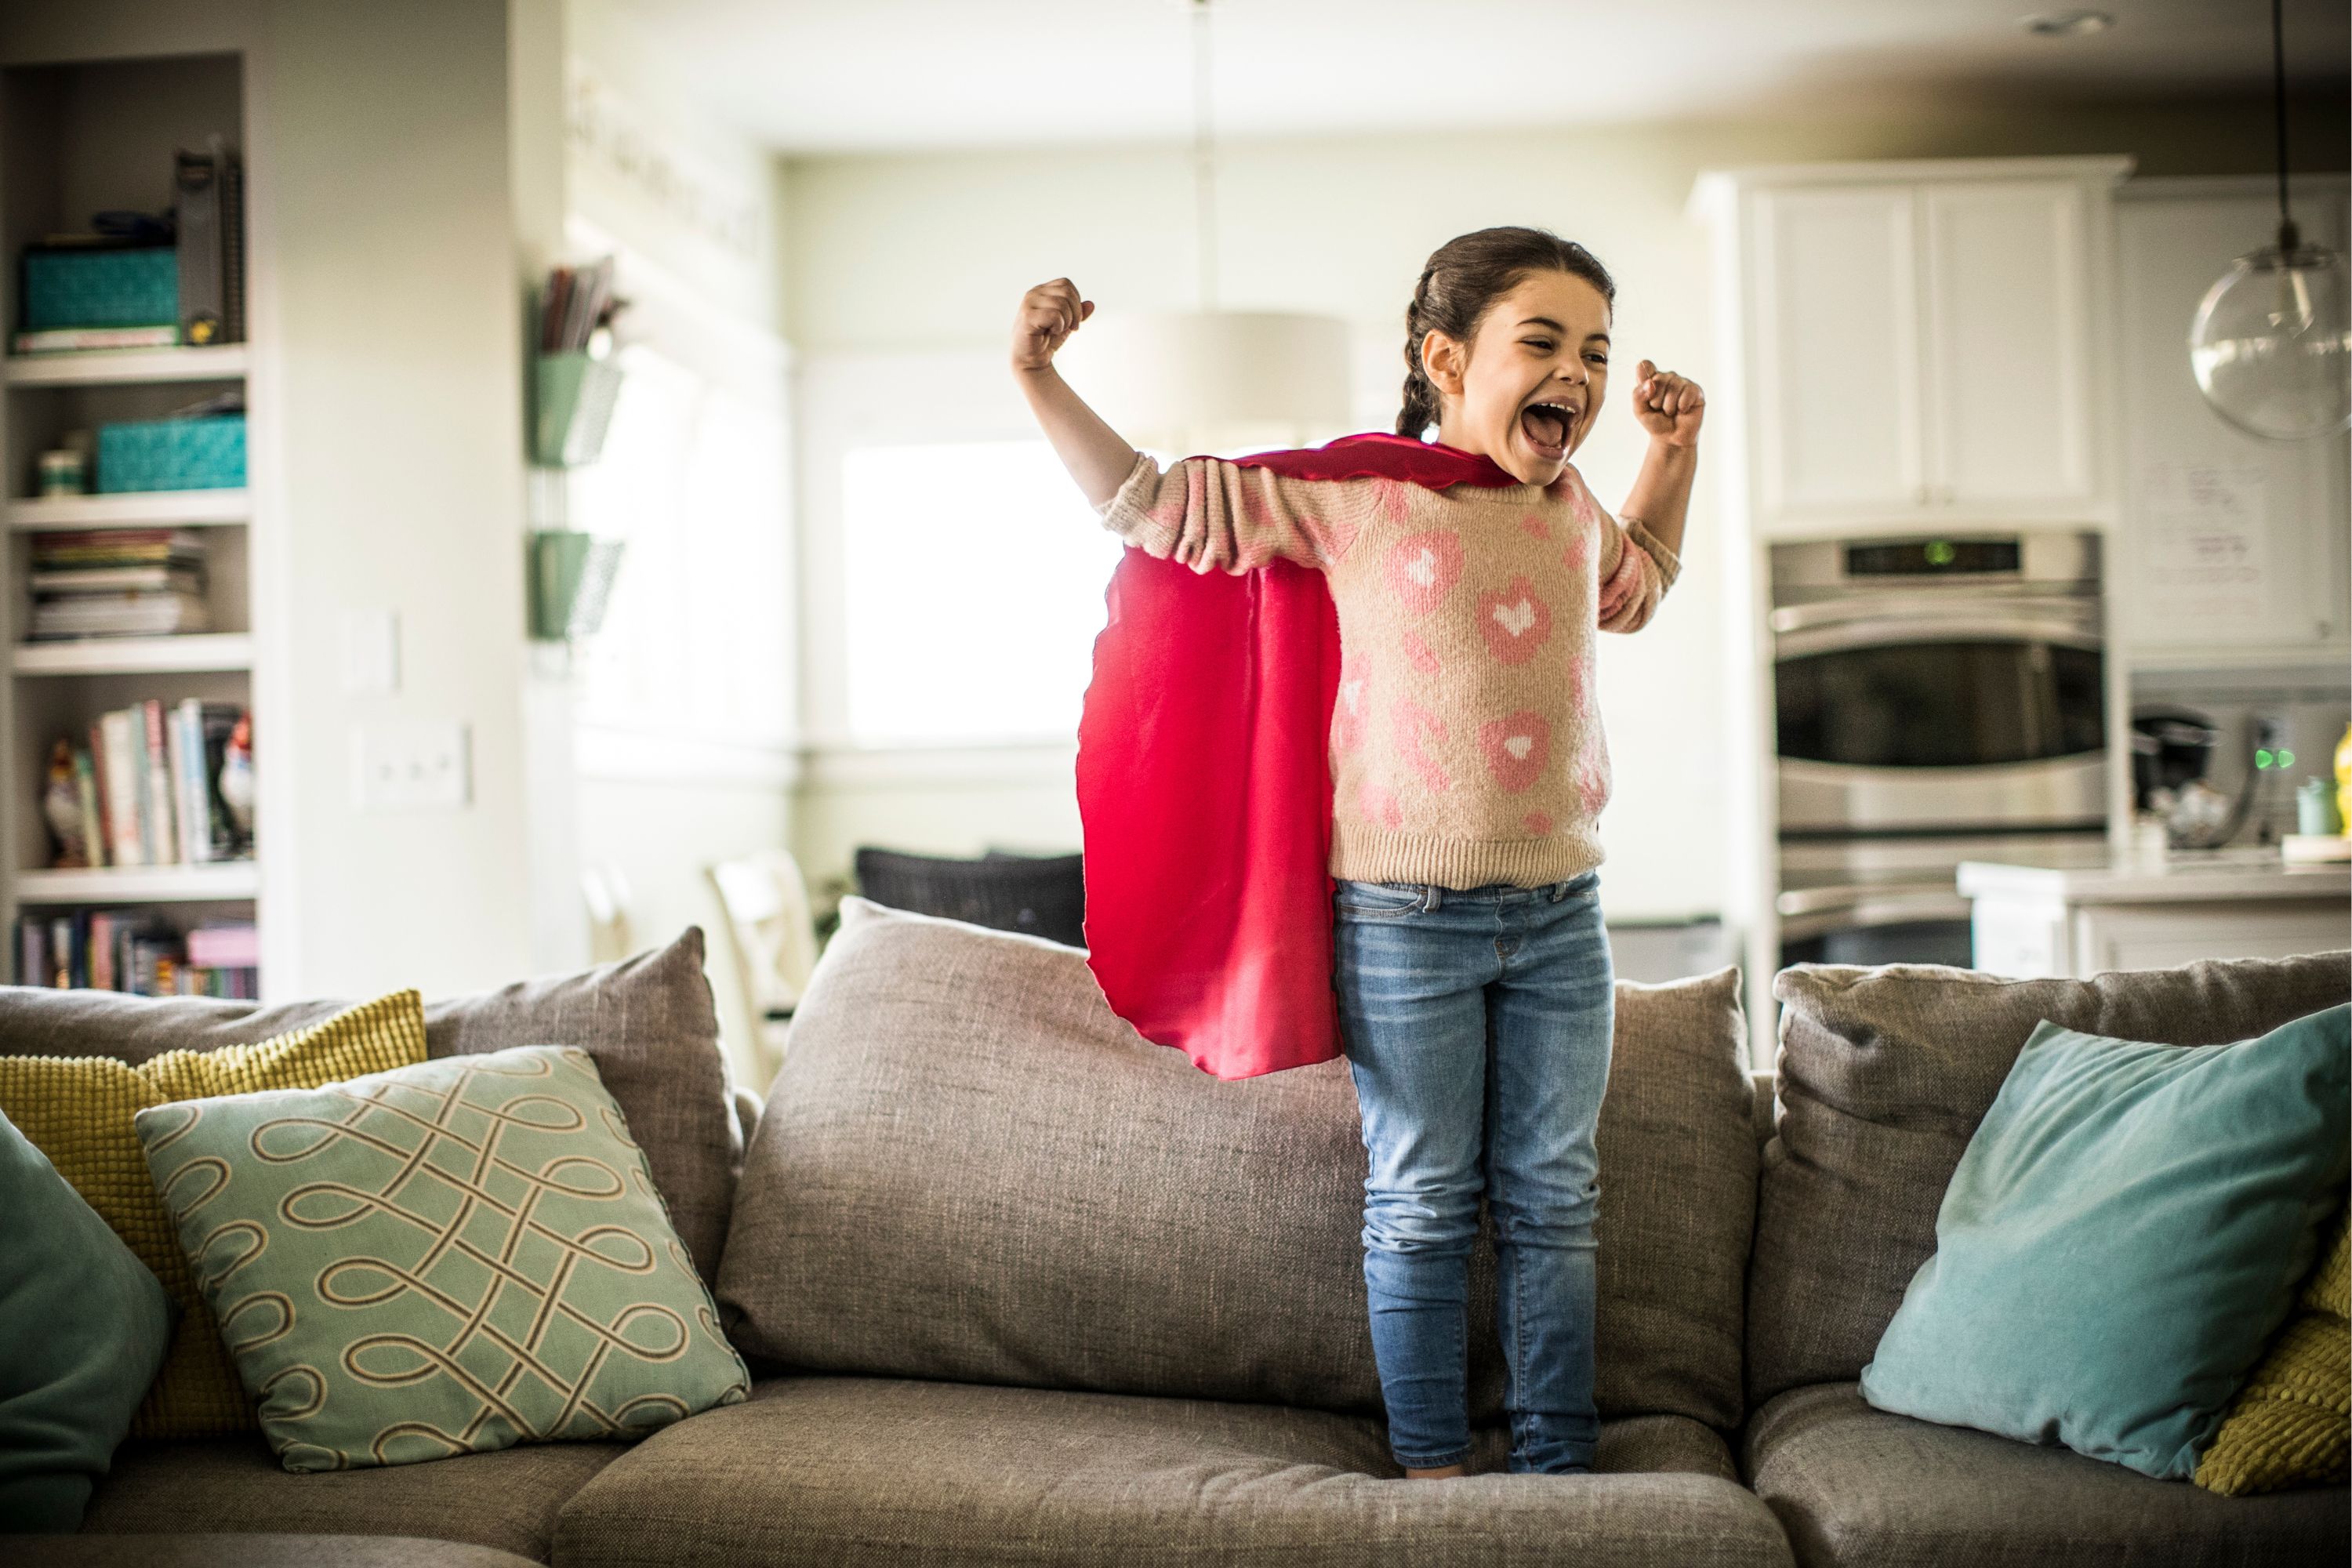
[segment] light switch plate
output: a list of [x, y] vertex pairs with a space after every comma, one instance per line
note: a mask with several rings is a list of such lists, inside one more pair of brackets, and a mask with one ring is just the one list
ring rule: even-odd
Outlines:
[[354, 803], [364, 811], [460, 809], [470, 801], [469, 728], [463, 722], [386, 720], [360, 724], [353, 729]]
[[391, 694], [397, 691], [399, 683], [398, 612], [391, 609], [346, 608], [341, 617], [343, 691], [351, 695]]

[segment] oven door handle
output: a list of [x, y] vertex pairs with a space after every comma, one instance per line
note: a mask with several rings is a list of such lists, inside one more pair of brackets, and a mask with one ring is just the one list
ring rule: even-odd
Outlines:
[[1777, 912], [1787, 921], [1810, 917], [1837, 916], [1829, 924], [1867, 926], [1967, 914], [1970, 902], [1958, 892], [1954, 878], [1937, 881], [1880, 882], [1785, 889], [1775, 900]]
[[1780, 631], [1775, 640], [1775, 659], [1782, 660], [1874, 647], [1955, 641], [2000, 641], [2038, 642], [2095, 652], [2102, 649], [2104, 639], [2097, 630], [2032, 616], [1925, 616], [1914, 617], [1850, 621]]
[[1788, 632], [1855, 621], [1968, 620], [2032, 620], [2095, 631], [2101, 615], [2097, 599], [2080, 595], [1916, 594], [1888, 593], [1785, 605], [1772, 608], [1769, 619], [1774, 632]]

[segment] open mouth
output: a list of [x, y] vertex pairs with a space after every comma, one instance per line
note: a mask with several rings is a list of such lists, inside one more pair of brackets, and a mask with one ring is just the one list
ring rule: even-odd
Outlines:
[[1521, 412], [1521, 429], [1530, 445], [1549, 461], [1566, 458], [1568, 441], [1580, 410], [1575, 403], [1546, 400], [1530, 404]]

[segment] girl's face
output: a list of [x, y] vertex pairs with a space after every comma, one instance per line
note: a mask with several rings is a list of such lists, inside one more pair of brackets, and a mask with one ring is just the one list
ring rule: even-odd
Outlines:
[[1522, 481], [1543, 488], [1555, 482], [1591, 430], [1603, 401], [1610, 344], [1611, 306], [1593, 285], [1571, 274], [1549, 269], [1529, 274], [1488, 307], [1467, 346], [1433, 331], [1422, 344], [1424, 367], [1442, 395], [1439, 441], [1465, 451], [1486, 455]]

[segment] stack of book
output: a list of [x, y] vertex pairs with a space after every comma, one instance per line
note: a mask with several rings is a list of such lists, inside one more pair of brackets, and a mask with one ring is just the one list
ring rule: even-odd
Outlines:
[[60, 988], [95, 988], [156, 996], [189, 994], [246, 999], [257, 998], [258, 931], [249, 921], [202, 925], [182, 935], [161, 924], [152, 913], [120, 910], [86, 910], [54, 915], [26, 914], [16, 921], [16, 984]]
[[102, 714], [90, 729], [88, 747], [73, 746], [74, 782], [89, 862], [96, 868], [209, 863], [250, 857], [251, 846], [222, 793], [221, 777], [232, 734], [246, 711], [237, 703], [205, 702], [191, 698], [169, 706], [155, 700]]
[[32, 535], [30, 586], [35, 600], [27, 640], [195, 633], [210, 629], [205, 589], [204, 542], [196, 531], [164, 529], [41, 531]]

